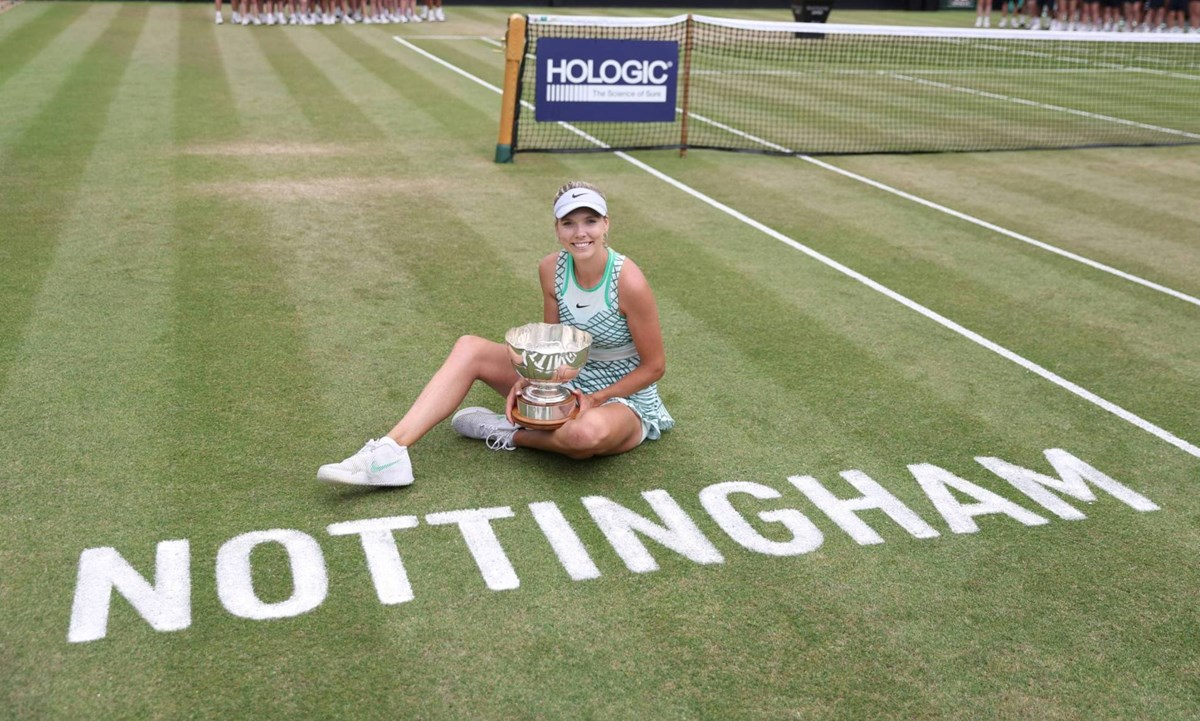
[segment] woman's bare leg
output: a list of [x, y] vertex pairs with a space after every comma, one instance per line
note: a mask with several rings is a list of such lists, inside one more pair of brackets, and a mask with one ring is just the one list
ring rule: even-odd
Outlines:
[[463, 336], [456, 343], [447, 359], [426, 385], [406, 414], [388, 434], [399, 446], [411, 446], [436, 425], [455, 411], [465, 398], [475, 380], [482, 380], [505, 398], [518, 377], [512, 365], [505, 345], [474, 336]]
[[579, 418], [568, 422], [553, 432], [543, 431], [519, 430], [513, 437], [513, 445], [553, 452], [578, 459], [601, 455], [614, 455], [630, 450], [642, 441], [642, 426], [640, 418], [627, 406], [617, 403], [611, 403], [589, 410]]

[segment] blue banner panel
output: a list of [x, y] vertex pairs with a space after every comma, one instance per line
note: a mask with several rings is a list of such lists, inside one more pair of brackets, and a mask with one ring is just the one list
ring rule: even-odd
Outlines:
[[537, 41], [536, 96], [536, 120], [543, 121], [660, 122], [675, 121], [678, 53], [678, 43], [672, 41], [543, 38]]

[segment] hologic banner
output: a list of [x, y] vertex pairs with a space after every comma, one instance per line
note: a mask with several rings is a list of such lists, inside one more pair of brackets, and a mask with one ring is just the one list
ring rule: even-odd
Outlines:
[[675, 118], [678, 53], [678, 42], [670, 41], [541, 38], [537, 41], [536, 104], [536, 121], [673, 122]]

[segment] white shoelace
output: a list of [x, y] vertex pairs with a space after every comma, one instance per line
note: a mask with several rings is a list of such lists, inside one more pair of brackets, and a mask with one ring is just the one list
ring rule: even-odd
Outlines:
[[512, 441], [515, 434], [516, 430], [508, 430], [498, 429], [490, 432], [485, 440], [487, 447], [492, 450], [515, 450], [516, 448]]

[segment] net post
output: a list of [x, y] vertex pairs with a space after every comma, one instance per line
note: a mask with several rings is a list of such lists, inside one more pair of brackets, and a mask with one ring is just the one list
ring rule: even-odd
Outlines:
[[516, 106], [519, 101], [518, 81], [527, 43], [526, 28], [526, 16], [514, 13], [509, 18], [505, 38], [505, 66], [498, 141], [495, 153], [495, 163], [513, 162], [513, 139], [515, 131]]
[[681, 126], [680, 147], [679, 153], [680, 157], [686, 157], [688, 142], [688, 126], [690, 91], [690, 72], [692, 55], [694, 22], [693, 15], [689, 13], [686, 20], [682, 80]]

